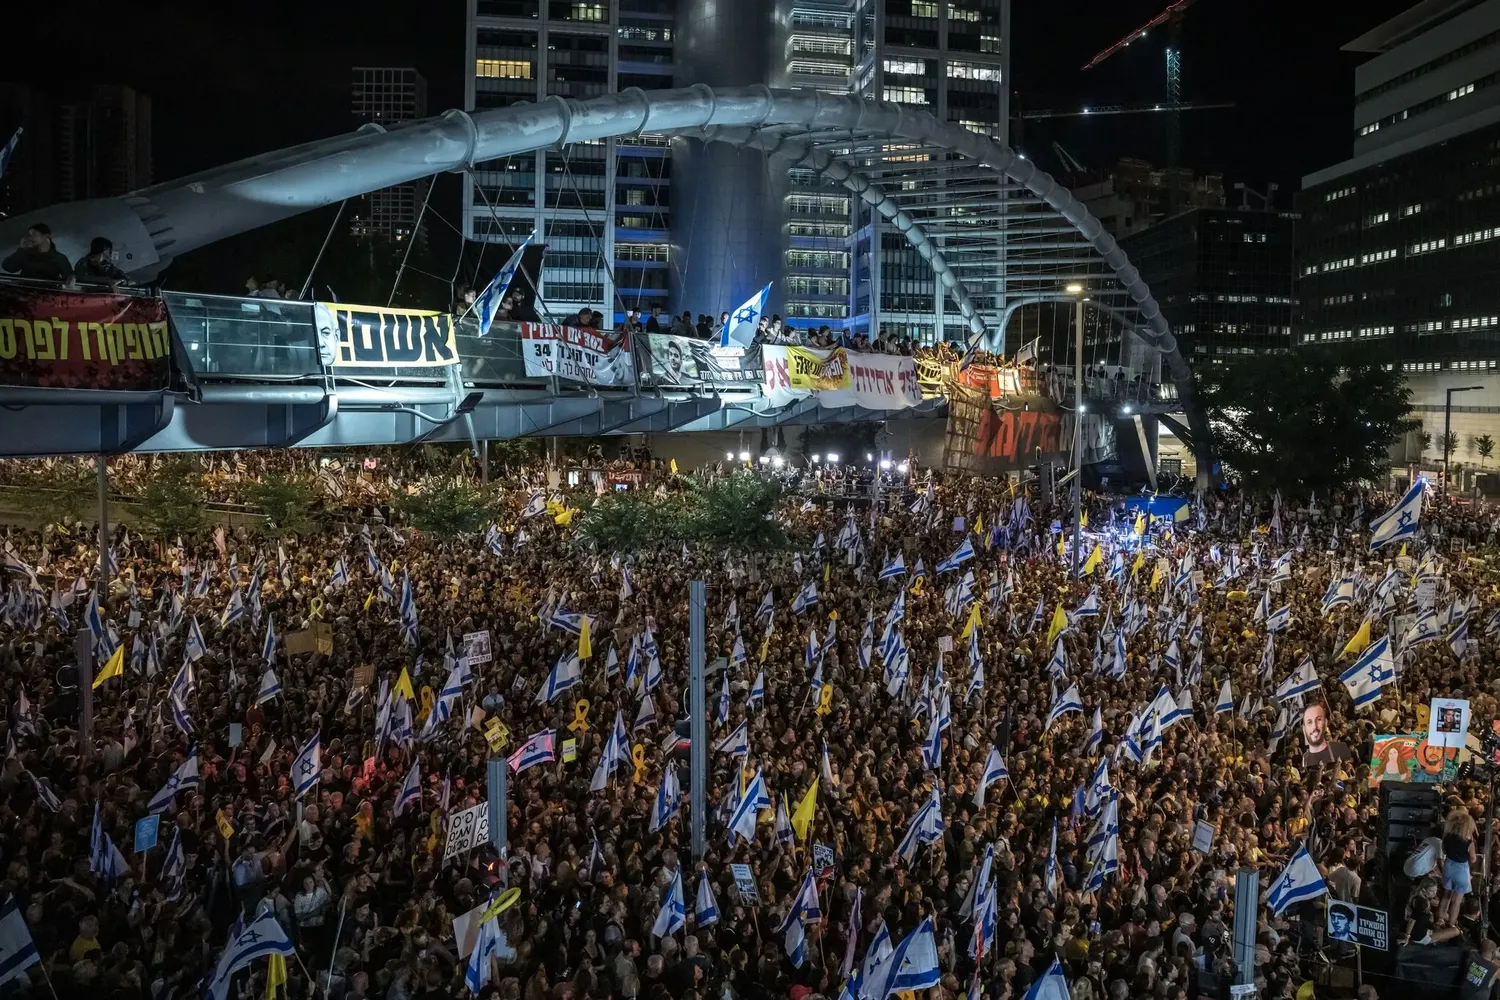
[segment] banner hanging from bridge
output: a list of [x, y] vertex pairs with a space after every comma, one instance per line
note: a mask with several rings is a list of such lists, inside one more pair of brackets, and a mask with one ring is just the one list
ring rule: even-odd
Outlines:
[[[336, 349], [331, 352], [320, 346], [325, 363], [330, 352], [334, 368], [441, 368], [458, 362], [452, 315], [442, 312], [320, 302], [316, 304], [320, 342], [333, 338]], [[331, 321], [332, 329], [325, 329]]]
[[850, 353], [842, 349], [830, 350], [763, 344], [764, 395], [774, 405], [779, 406], [815, 395], [820, 405], [827, 407], [857, 406], [874, 410], [897, 410], [915, 406], [923, 401], [913, 358], [893, 355]]
[[[944, 452], [945, 469], [979, 475], [992, 475], [1062, 458], [1072, 453], [1074, 423], [1072, 414], [1062, 410], [1051, 400], [1043, 396], [1010, 397], [1004, 407], [990, 400], [988, 389], [956, 384], [950, 386], [948, 423]], [[1116, 452], [1114, 426], [1100, 415], [1085, 413], [1083, 425], [1084, 463], [1090, 464], [1112, 459]]]
[[526, 375], [530, 377], [553, 377], [600, 386], [629, 386], [634, 384], [635, 378], [628, 333], [547, 324], [521, 323], [521, 348]]
[[0, 385], [99, 390], [160, 391], [169, 387], [171, 379], [171, 337], [166, 307], [162, 299], [121, 294], [87, 293], [9, 284], [0, 287]]
[[642, 372], [654, 385], [684, 387], [709, 384], [759, 382], [761, 375], [757, 350], [734, 346], [722, 349], [717, 342], [667, 334], [647, 334], [637, 341], [642, 350]]

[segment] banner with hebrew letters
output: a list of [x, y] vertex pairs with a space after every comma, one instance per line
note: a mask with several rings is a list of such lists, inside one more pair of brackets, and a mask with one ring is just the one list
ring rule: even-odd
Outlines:
[[912, 407], [922, 402], [915, 362], [910, 356], [853, 353], [842, 350], [812, 349], [779, 345], [763, 345], [764, 395], [772, 405], [779, 406], [814, 395], [823, 407], [857, 406], [873, 410], [894, 410]]
[[16, 284], [0, 284], [0, 385], [71, 389], [165, 391], [171, 380], [171, 338], [166, 307], [162, 299], [122, 294], [81, 292]]
[[333, 364], [334, 368], [436, 368], [454, 364], [458, 361], [452, 316], [444, 312], [319, 302], [317, 306], [320, 313], [333, 318], [336, 340]]
[[522, 323], [520, 327], [521, 347], [526, 375], [533, 377], [553, 377], [599, 386], [627, 386], [635, 383], [634, 368], [628, 333], [550, 324]]

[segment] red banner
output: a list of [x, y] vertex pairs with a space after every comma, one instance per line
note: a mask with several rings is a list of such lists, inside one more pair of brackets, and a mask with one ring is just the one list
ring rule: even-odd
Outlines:
[[165, 303], [159, 299], [107, 293], [85, 293], [0, 283], [0, 385], [78, 389], [153, 391], [168, 388], [171, 374], [171, 340]]

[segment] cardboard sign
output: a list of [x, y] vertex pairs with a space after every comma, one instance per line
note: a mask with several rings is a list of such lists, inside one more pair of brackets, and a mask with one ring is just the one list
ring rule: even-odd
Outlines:
[[460, 812], [450, 817], [444, 853], [444, 863], [456, 856], [488, 842], [489, 838], [488, 804], [487, 800]]
[[1388, 913], [1384, 911], [1330, 899], [1325, 910], [1326, 932], [1328, 939], [1351, 943], [1384, 951], [1389, 947]]
[[1205, 820], [1199, 820], [1195, 825], [1191, 845], [1192, 849], [1206, 855], [1211, 852], [1213, 840], [1216, 831], [1213, 824]]
[[942, 652], [953, 652], [953, 638], [950, 634], [938, 638], [938, 649]]
[[142, 853], [149, 850], [158, 843], [160, 814], [151, 814], [137, 821], [134, 828], [133, 844], [135, 853]]
[[243, 724], [239, 723], [229, 723], [229, 729], [228, 744], [231, 749], [240, 746], [243, 742]]
[[331, 655], [333, 651], [333, 630], [331, 625], [315, 621], [310, 628], [288, 633], [282, 638], [288, 655], [296, 655], [316, 652], [326, 655]]
[[739, 896], [747, 905], [756, 906], [761, 904], [758, 888], [753, 874], [748, 864], [731, 864], [731, 869]]
[[485, 737], [492, 751], [498, 753], [507, 745], [510, 733], [509, 729], [496, 718], [491, 718], [485, 730]]
[[818, 870], [820, 877], [831, 873], [835, 863], [834, 849], [829, 845], [815, 842], [813, 846], [813, 867]]
[[488, 630], [466, 633], [463, 637], [463, 655], [471, 667], [478, 664], [491, 662], [492, 658], [491, 637]]
[[578, 742], [576, 738], [568, 738], [563, 741], [562, 748], [562, 761], [565, 763], [570, 763], [576, 760]]
[[364, 664], [354, 668], [351, 677], [351, 685], [356, 688], [368, 688], [372, 686], [374, 678], [374, 668], [372, 664]]
[[1436, 577], [1425, 576], [1418, 580], [1415, 590], [1415, 596], [1418, 608], [1425, 610], [1434, 606], [1437, 598], [1439, 581]]

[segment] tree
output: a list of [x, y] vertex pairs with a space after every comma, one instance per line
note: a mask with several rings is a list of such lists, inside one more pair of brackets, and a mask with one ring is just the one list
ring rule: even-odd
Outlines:
[[1378, 478], [1387, 461], [1388, 450], [1400, 435], [1418, 426], [1409, 416], [1411, 394], [1400, 371], [1377, 356], [1351, 357], [1317, 348], [1285, 353], [1254, 355], [1231, 364], [1200, 367], [1196, 372], [1199, 397], [1207, 413], [1224, 465], [1247, 487], [1268, 490], [1274, 488], [1293, 493], [1340, 488]]
[[1487, 433], [1474, 437], [1473, 442], [1474, 448], [1481, 460], [1481, 464], [1484, 465], [1494, 452], [1495, 444], [1494, 438]]
[[144, 530], [159, 539], [192, 534], [203, 528], [208, 519], [203, 503], [204, 489], [202, 467], [195, 458], [178, 457], [156, 461], [140, 493], [137, 516]]
[[1425, 454], [1432, 444], [1432, 434], [1424, 429], [1418, 432], [1418, 437], [1421, 455], [1425, 456]]
[[318, 488], [311, 480], [300, 477], [294, 478], [271, 471], [250, 486], [247, 498], [266, 515], [266, 528], [272, 537], [309, 534], [319, 526], [319, 519], [315, 511], [319, 498]]
[[428, 486], [421, 493], [396, 496], [391, 505], [419, 530], [441, 535], [453, 536], [475, 532], [494, 516], [494, 498], [479, 489], [460, 482], [447, 482]]
[[787, 542], [785, 532], [774, 516], [775, 506], [782, 494], [782, 484], [778, 480], [762, 478], [751, 473], [738, 472], [715, 479], [705, 486], [690, 476], [685, 505], [690, 513], [686, 533], [688, 537], [711, 547], [726, 547], [736, 552], [769, 550], [784, 547]]
[[26, 483], [5, 495], [22, 511], [53, 523], [69, 519], [82, 520], [91, 516], [97, 519], [97, 469], [86, 464], [61, 461], [49, 468], [43, 467], [37, 470], [40, 475], [28, 476]]
[[602, 551], [624, 553], [642, 551], [655, 544], [676, 537], [686, 540], [682, 528], [683, 518], [679, 500], [675, 497], [657, 498], [643, 489], [608, 493], [595, 504], [584, 509], [578, 525], [578, 537]]
[[1445, 458], [1456, 452], [1459, 442], [1458, 436], [1454, 432], [1448, 431], [1441, 436], [1440, 440]]

